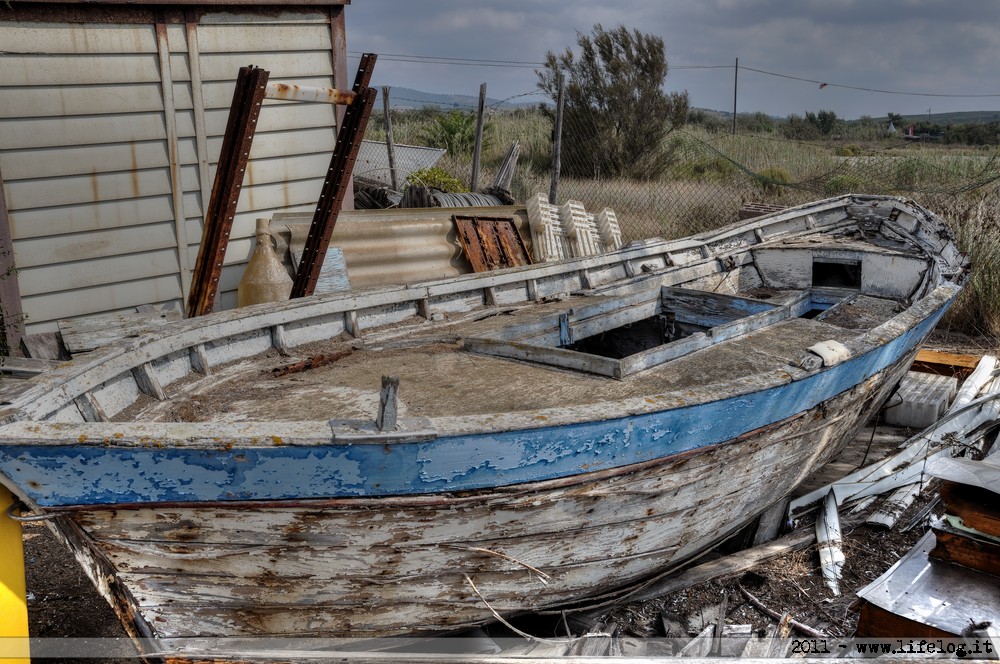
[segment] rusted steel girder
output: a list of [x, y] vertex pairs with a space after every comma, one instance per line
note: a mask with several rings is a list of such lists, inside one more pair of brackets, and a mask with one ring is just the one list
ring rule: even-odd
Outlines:
[[338, 133], [337, 141], [305, 244], [302, 258], [299, 264], [290, 297], [295, 298], [311, 295], [315, 289], [333, 230], [348, 188], [348, 184], [375, 100], [376, 90], [368, 86], [377, 58], [375, 54], [366, 53], [362, 56], [352, 90], [355, 95], [353, 103], [348, 106]]
[[187, 309], [188, 318], [210, 313], [213, 308], [250, 151], [262, 103], [265, 96], [269, 72], [258, 67], [248, 66], [240, 69], [237, 80], [210, 200], [206, 210], [202, 239], [193, 273]]

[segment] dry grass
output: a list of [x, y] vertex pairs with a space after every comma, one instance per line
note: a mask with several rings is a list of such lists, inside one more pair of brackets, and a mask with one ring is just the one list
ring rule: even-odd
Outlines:
[[[610, 207], [616, 210], [626, 241], [651, 237], [677, 238], [704, 231], [735, 220], [740, 207], [748, 202], [794, 205], [842, 193], [894, 194], [909, 196], [949, 220], [956, 229], [961, 249], [969, 254], [974, 270], [968, 286], [943, 325], [964, 334], [1000, 339], [1000, 160], [994, 152], [981, 149], [936, 148], [900, 143], [867, 143], [865, 149], [852, 145], [850, 150], [835, 142], [824, 144], [789, 141], [769, 135], [710, 133], [698, 128], [688, 128], [667, 138], [675, 161], [666, 176], [656, 180], [563, 178], [559, 185], [558, 200], [579, 199], [589, 211]], [[479, 183], [490, 184], [511, 141], [518, 140], [523, 148], [512, 185], [514, 199], [522, 200], [536, 193], [550, 191], [549, 151], [552, 122], [538, 111], [524, 110], [513, 112], [495, 112], [490, 116]], [[394, 134], [400, 142], [420, 143], [431, 120], [426, 113], [409, 113], [394, 119]], [[471, 155], [448, 155], [438, 165], [466, 183], [471, 173]], [[758, 174], [787, 173], [789, 184], [778, 186]], [[574, 128], [566, 127], [563, 136], [574, 136]]]

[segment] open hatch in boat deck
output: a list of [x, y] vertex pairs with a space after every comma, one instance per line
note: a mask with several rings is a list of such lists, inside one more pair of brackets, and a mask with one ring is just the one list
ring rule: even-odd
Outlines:
[[[828, 340], [844, 343], [895, 315], [900, 303], [841, 289], [778, 290], [758, 287], [747, 298], [665, 287], [653, 287], [625, 297], [614, 295], [576, 295], [548, 303], [481, 311], [483, 317], [465, 322], [429, 324], [418, 318], [393, 327], [390, 334], [374, 332], [362, 341], [330, 340], [293, 349], [294, 357], [282, 357], [273, 351], [217, 369], [211, 377], [177, 383], [170, 398], [160, 403], [145, 399], [122, 412], [115, 420], [151, 419], [189, 421], [369, 419], [378, 407], [381, 374], [400, 376], [399, 416], [440, 417], [538, 410], [674, 393], [681, 399], [705, 389], [784, 368], [790, 371], [810, 346]], [[276, 377], [274, 370], [308, 356], [343, 354], [337, 361], [299, 373]]]

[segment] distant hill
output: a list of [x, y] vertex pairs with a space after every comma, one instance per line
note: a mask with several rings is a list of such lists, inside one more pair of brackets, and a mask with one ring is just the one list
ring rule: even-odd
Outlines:
[[[1000, 111], [967, 111], [949, 113], [902, 115], [904, 124], [927, 121], [940, 125], [959, 124], [982, 124], [1000, 121]], [[874, 119], [887, 122], [887, 116]]]
[[[454, 108], [474, 111], [478, 105], [478, 94], [472, 95], [437, 93], [431, 93], [409, 88], [392, 86], [390, 92], [390, 101], [393, 109], [415, 109], [429, 107], [448, 109]], [[511, 109], [536, 104], [535, 101], [517, 104], [487, 97], [486, 102], [487, 106]], [[379, 97], [376, 101], [376, 108], [382, 109], [381, 88], [378, 89]]]

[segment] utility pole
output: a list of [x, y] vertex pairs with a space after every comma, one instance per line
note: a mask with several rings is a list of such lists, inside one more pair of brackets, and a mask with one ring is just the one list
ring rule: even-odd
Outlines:
[[733, 112], [732, 129], [732, 134], [736, 134], [737, 120], [737, 101], [738, 79], [739, 60], [737, 56], [735, 61], [734, 76]]

